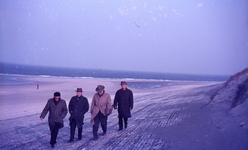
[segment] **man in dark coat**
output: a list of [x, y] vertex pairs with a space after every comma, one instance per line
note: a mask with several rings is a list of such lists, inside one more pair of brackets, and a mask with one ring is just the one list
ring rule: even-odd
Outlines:
[[89, 105], [88, 101], [86, 97], [82, 96], [83, 90], [82, 92], [82, 88], [77, 88], [76, 93], [77, 91], [77, 95], [72, 97], [69, 103], [69, 111], [70, 115], [71, 115], [69, 119], [70, 121], [70, 138], [69, 142], [73, 142], [74, 140], [74, 136], [76, 127], [77, 125], [78, 131], [78, 140], [81, 140], [82, 138], [82, 127], [84, 123], [83, 122], [84, 118], [84, 114], [89, 111]]
[[57, 135], [58, 135], [58, 131], [59, 129], [64, 127], [63, 119], [64, 119], [66, 115], [68, 110], [67, 111], [66, 101], [60, 98], [60, 94], [59, 92], [55, 92], [54, 94], [54, 98], [49, 99], [47, 103], [40, 116], [41, 121], [43, 120], [48, 112], [49, 110], [49, 113], [48, 120], [51, 133], [51, 137], [50, 142], [52, 148], [54, 148], [54, 144], [56, 143]]
[[123, 128], [123, 121], [124, 119], [125, 127], [126, 128], [127, 128], [128, 120], [131, 116], [131, 111], [129, 111], [133, 109], [133, 95], [132, 91], [127, 88], [127, 84], [124, 80], [123, 82], [122, 80], [121, 85], [122, 88], [116, 92], [114, 102], [114, 108], [117, 109], [117, 105], [118, 105], [119, 123], [119, 130], [120, 132]]

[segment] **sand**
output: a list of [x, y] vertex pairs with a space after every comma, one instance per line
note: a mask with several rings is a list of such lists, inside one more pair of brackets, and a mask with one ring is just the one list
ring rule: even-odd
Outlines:
[[[244, 103], [228, 113], [224, 110], [218, 109], [218, 105], [208, 104], [211, 96], [221, 87], [223, 83], [207, 82], [193, 82], [190, 84], [184, 84], [145, 90], [130, 88], [134, 94], [134, 108], [132, 111], [132, 117], [129, 121], [128, 128], [118, 133], [118, 125], [117, 112], [115, 109], [108, 119], [108, 131], [105, 137], [100, 136], [98, 141], [92, 141], [92, 127], [90, 124], [90, 112], [86, 113], [82, 140], [71, 144], [66, 142], [69, 140], [69, 123], [68, 119], [69, 115], [64, 119], [65, 127], [60, 130], [55, 149], [147, 149], [167, 149], [171, 150], [180, 149], [184, 150], [205, 149], [245, 150], [248, 146], [248, 131], [245, 125], [240, 127], [241, 122], [248, 123], [248, 119], [243, 116], [245, 112], [235, 111], [238, 107], [242, 107], [246, 108], [247, 102]], [[1, 92], [0, 95], [1, 101], [0, 124], [0, 138], [1, 140], [0, 149], [50, 149], [49, 141], [50, 135], [47, 120], [47, 115], [44, 121], [39, 121], [39, 116], [48, 99], [52, 97], [53, 92], [58, 91], [62, 92], [62, 97], [68, 103], [71, 97], [75, 95], [75, 90], [78, 86], [83, 88], [84, 94], [88, 99], [90, 103], [95, 89], [97, 85], [101, 84], [106, 87], [106, 92], [110, 94], [113, 101], [116, 90], [120, 88], [120, 80], [108, 79], [83, 79], [61, 78], [52, 78], [24, 77], [21, 79], [31, 81], [34, 83], [15, 85], [0, 85]], [[39, 89], [36, 88], [39, 83]], [[99, 129], [100, 135], [102, 131]]]
[[[65, 100], [68, 104], [71, 97], [76, 95], [75, 89], [79, 88], [83, 88], [83, 95], [88, 98], [88, 101], [91, 102], [92, 98], [95, 93], [95, 88], [99, 85], [104, 85], [106, 88], [106, 92], [111, 95], [113, 101], [115, 93], [120, 87], [120, 80], [114, 79], [78, 78], [65, 78], [53, 77], [55, 78], [47, 77], [34, 77], [30, 76], [23, 77], [11, 75], [21, 81], [27, 81], [28, 84], [4, 85], [0, 85], [0, 102], [1, 106], [0, 115], [0, 120], [8, 119], [13, 118], [20, 117], [26, 115], [36, 114], [41, 112], [48, 99], [53, 97], [53, 93], [57, 91], [61, 92], [61, 98]], [[130, 88], [133, 90], [134, 96], [143, 95], [149, 93], [160, 91], [160, 89], [149, 89], [143, 90], [134, 88]], [[199, 82], [191, 83], [187, 85], [193, 84], [193, 86], [204, 84], [210, 84], [207, 82]], [[129, 80], [135, 83], [135, 81], [140, 82], [148, 82], [144, 80]], [[187, 87], [183, 81], [182, 83], [183, 87]], [[155, 82], [153, 80], [149, 80], [149, 82]], [[39, 86], [37, 90], [37, 85]]]

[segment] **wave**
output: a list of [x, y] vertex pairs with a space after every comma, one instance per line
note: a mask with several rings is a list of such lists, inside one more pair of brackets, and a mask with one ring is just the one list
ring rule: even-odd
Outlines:
[[16, 74], [0, 73], [0, 76], [12, 76], [19, 77], [36, 78], [60, 78], [77, 79], [102, 79], [117, 80], [121, 80], [133, 82], [131, 81], [139, 82], [143, 82], [141, 81], [148, 82], [146, 81], [153, 82], [224, 82], [222, 81], [198, 81], [182, 80], [176, 80], [160, 79], [147, 79], [131, 78], [109, 78], [93, 77], [76, 77], [60, 76], [44, 75], [30, 75]]

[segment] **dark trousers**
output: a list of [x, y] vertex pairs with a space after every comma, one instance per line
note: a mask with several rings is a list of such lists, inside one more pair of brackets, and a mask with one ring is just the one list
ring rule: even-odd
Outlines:
[[51, 130], [51, 135], [50, 144], [53, 145], [56, 143], [57, 135], [58, 135], [59, 125], [58, 123], [55, 123], [55, 125], [52, 131]]
[[[73, 140], [74, 140], [75, 131], [76, 127], [77, 123], [76, 125], [76, 121], [77, 120], [73, 119], [71, 120], [70, 121], [70, 135], [71, 133], [70, 139]], [[82, 137], [82, 128], [78, 128], [78, 139], [81, 139]]]
[[106, 133], [107, 129], [107, 116], [105, 116], [100, 112], [99, 112], [94, 119], [94, 123], [95, 123], [93, 126], [93, 135], [94, 137], [98, 137], [98, 134], [97, 134], [99, 126], [99, 123], [101, 123], [101, 128], [102, 126], [103, 133]]
[[126, 127], [127, 125], [128, 118], [125, 118], [119, 117], [119, 129], [123, 129], [123, 121], [124, 119], [124, 123]]

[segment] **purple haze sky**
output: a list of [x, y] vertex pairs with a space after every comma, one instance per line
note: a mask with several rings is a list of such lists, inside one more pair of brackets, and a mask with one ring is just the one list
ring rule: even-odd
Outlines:
[[177, 73], [231, 75], [242, 70], [248, 66], [248, 0], [192, 0], [188, 1], [182, 0], [124, 0], [75, 0], [71, 1], [55, 0], [0, 0], [0, 21], [1, 25], [0, 32], [1, 36], [0, 47], [0, 62], [45, 66], [73, 67], [84, 68], [140, 71], [144, 71]]

